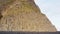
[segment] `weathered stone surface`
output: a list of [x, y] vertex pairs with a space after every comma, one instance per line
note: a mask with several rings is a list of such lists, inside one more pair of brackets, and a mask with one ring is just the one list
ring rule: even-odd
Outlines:
[[[39, 9], [36, 5], [33, 0], [13, 0], [11, 1], [11, 0], [5, 0], [6, 1], [4, 5], [4, 2], [3, 1], [0, 3], [0, 7], [2, 7], [0, 8], [1, 9], [0, 12], [1, 14], [0, 15], [4, 16], [0, 19], [0, 31], [29, 31], [29, 32], [35, 31], [35, 32], [56, 32], [56, 28], [52, 25], [51, 22], [47, 19], [46, 15], [42, 14], [41, 11]], [[0, 0], [1, 1], [1, 0]], [[3, 3], [2, 2], [3, 2]], [[2, 3], [2, 4], [1, 3]], [[2, 8], [2, 9], [1, 8]]]

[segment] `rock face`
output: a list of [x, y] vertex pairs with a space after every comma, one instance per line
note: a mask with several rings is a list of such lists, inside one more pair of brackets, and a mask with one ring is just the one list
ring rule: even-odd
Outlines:
[[[56, 32], [56, 28], [51, 24], [51, 22], [49, 21], [46, 16], [47, 16], [41, 13], [41, 11], [39, 10], [39, 8], [36, 6], [36, 4], [34, 3], [34, 0], [4, 0], [4, 3], [3, 0], [0, 0], [1, 2], [0, 2], [0, 17], [2, 18], [0, 19], [0, 31], [29, 31], [29, 32], [34, 32], [35, 31], [35, 32]], [[2, 17], [1, 17], [2, 16]]]

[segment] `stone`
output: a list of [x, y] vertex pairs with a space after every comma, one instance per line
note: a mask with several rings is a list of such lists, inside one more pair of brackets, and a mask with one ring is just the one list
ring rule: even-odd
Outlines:
[[45, 14], [41, 13], [40, 9], [38, 7], [35, 3], [34, 0], [4, 0], [4, 2], [1, 0], [0, 1], [1, 1], [0, 4], [0, 8], [1, 6], [0, 11], [0, 15], [2, 16], [0, 20], [0, 31], [17, 31], [30, 32], [56, 32], [57, 31], [54, 25], [52, 25], [52, 24], [46, 16]]

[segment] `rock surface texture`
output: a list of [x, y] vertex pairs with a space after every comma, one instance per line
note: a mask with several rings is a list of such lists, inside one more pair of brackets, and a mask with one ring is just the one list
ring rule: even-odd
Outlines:
[[27, 31], [32, 32], [56, 32], [56, 29], [47, 18], [46, 15], [42, 14], [41, 12], [34, 2], [34, 0], [0, 0], [0, 31], [23, 31], [27, 32], [25, 31], [29, 32]]

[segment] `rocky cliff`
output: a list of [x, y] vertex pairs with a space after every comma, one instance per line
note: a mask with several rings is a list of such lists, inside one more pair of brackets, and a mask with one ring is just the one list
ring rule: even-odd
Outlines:
[[24, 31], [35, 32], [33, 31], [38, 32], [56, 32], [56, 29], [51, 23], [46, 16], [47, 15], [42, 14], [41, 12], [34, 2], [34, 0], [0, 0], [0, 31]]

